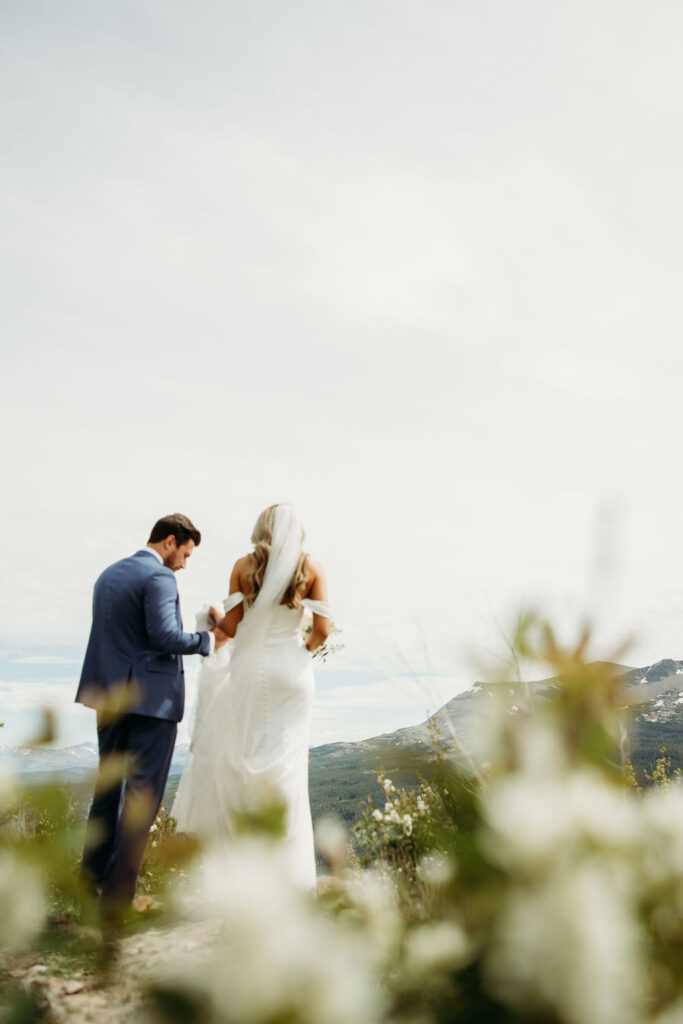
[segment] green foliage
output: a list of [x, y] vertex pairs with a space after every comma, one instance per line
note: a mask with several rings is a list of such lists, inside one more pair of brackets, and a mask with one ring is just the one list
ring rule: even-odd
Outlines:
[[681, 717], [666, 720], [650, 721], [640, 716], [627, 721], [628, 729], [627, 750], [639, 785], [649, 785], [647, 773], [652, 771], [663, 747], [667, 750], [673, 766], [680, 767], [682, 764], [683, 742], [681, 735]]
[[45, 784], [18, 791], [0, 813], [0, 849], [10, 850], [22, 863], [35, 869], [46, 882], [48, 898], [48, 912], [55, 916], [75, 913], [81, 900], [77, 869], [81, 854], [84, 834], [84, 823], [79, 813], [77, 800], [73, 788], [68, 785]]
[[380, 773], [378, 781], [385, 797], [384, 808], [377, 807], [372, 800], [366, 801], [360, 819], [354, 824], [353, 831], [362, 851], [361, 862], [365, 864], [379, 861], [404, 874], [407, 880], [414, 881], [421, 857], [434, 847], [436, 840], [433, 811], [437, 798], [436, 792], [425, 783], [419, 789], [411, 791], [397, 789], [391, 779]]
[[139, 895], [150, 897], [149, 909], [155, 909], [182, 887], [188, 876], [188, 867], [198, 851], [198, 842], [189, 836], [176, 834], [176, 823], [163, 803], [151, 827], [149, 838], [139, 876], [137, 891]]
[[681, 780], [681, 768], [672, 769], [672, 759], [667, 754], [666, 749], [663, 745], [660, 750], [655, 766], [652, 772], [644, 771], [645, 777], [650, 785], [662, 788], [667, 788], [673, 785], [678, 785]]
[[633, 764], [630, 758], [627, 758], [624, 765], [624, 778], [626, 786], [637, 792], [641, 791]]

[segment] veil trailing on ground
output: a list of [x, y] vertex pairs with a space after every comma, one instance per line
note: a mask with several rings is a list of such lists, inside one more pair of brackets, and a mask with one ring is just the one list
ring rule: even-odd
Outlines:
[[[208, 835], [231, 832], [234, 811], [253, 811], [261, 803], [278, 799], [278, 790], [284, 785], [302, 749], [307, 753], [307, 717], [302, 714], [300, 728], [294, 716], [288, 716], [288, 728], [283, 730], [278, 711], [278, 695], [265, 677], [268, 649], [280, 624], [300, 621], [299, 610], [282, 607], [282, 599], [296, 571], [302, 549], [303, 529], [291, 505], [278, 505], [275, 510], [270, 552], [262, 583], [253, 605], [246, 606], [234, 640], [202, 662], [191, 750], [173, 807], [179, 830]], [[310, 657], [305, 647], [294, 647], [294, 655], [302, 659], [295, 667], [302, 670]], [[226, 612], [244, 600], [242, 593], [234, 593], [224, 602]]]

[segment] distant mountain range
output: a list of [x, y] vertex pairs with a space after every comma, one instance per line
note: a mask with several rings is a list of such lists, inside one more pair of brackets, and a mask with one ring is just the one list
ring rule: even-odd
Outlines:
[[[426, 722], [359, 742], [335, 743], [313, 748], [310, 754], [310, 793], [313, 814], [335, 813], [346, 819], [354, 819], [358, 812], [358, 802], [371, 797], [376, 803], [384, 799], [375, 779], [380, 768], [385, 770], [395, 783], [412, 786], [420, 775], [428, 774], [429, 762], [434, 759], [432, 732]], [[627, 705], [633, 710], [628, 726], [628, 753], [637, 772], [654, 767], [661, 747], [665, 746], [675, 768], [683, 763], [683, 662], [667, 659], [642, 668], [617, 667], [624, 687]], [[448, 702], [434, 715], [448, 756], [462, 759], [462, 750], [476, 763], [481, 761], [480, 719], [483, 703], [492, 698], [497, 687], [506, 687], [512, 715], [523, 709], [529, 693], [533, 700], [550, 699], [557, 686], [557, 680], [548, 679], [526, 683], [477, 683]]]
[[[30, 776], [34, 778], [39, 777], [63, 776], [67, 779], [81, 779], [90, 777], [98, 765], [98, 748], [96, 743], [88, 742], [64, 748], [37, 747], [33, 748], [24, 748], [0, 746], [0, 768], [4, 764], [21, 777]], [[188, 744], [179, 744], [175, 748], [170, 771], [174, 774], [181, 774], [189, 748]]]
[[[624, 690], [626, 707], [633, 709], [628, 729], [633, 740], [647, 732], [656, 733], [661, 726], [663, 732], [678, 731], [683, 742], [683, 662], [666, 659], [644, 668], [631, 668], [624, 666], [609, 666], [617, 670]], [[479, 755], [478, 723], [483, 702], [494, 697], [496, 689], [507, 689], [512, 714], [524, 709], [530, 697], [534, 701], [550, 699], [557, 688], [556, 678], [524, 683], [477, 683], [448, 702], [435, 715], [442, 740], [449, 754], [457, 757], [463, 749], [476, 761]], [[422, 746], [431, 748], [432, 740], [428, 721], [364, 742], [386, 746], [418, 748]], [[332, 754], [335, 744], [316, 749]], [[364, 745], [356, 744], [359, 749]]]
[[[380, 768], [390, 772], [395, 782], [411, 785], [433, 756], [431, 732], [427, 721], [417, 725], [357, 742], [340, 742], [314, 747], [310, 753], [310, 792], [314, 817], [332, 812], [350, 820], [358, 814], [358, 802], [370, 796], [380, 799], [376, 776]], [[683, 746], [683, 662], [667, 659], [639, 669], [619, 666], [627, 702], [633, 711], [629, 727], [629, 751], [637, 771], [654, 766], [660, 747], [665, 746], [675, 768], [680, 765]], [[526, 683], [477, 683], [448, 702], [435, 715], [448, 754], [457, 758], [464, 749], [476, 762], [480, 755], [477, 723], [483, 702], [492, 698], [495, 687], [508, 688], [512, 714], [523, 708], [528, 695], [541, 700], [552, 696], [557, 681], [550, 679]], [[5, 764], [24, 781], [42, 781], [56, 777], [75, 782], [89, 779], [97, 765], [97, 747], [93, 742], [65, 748], [22, 748], [0, 747], [0, 768]], [[174, 792], [189, 749], [187, 744], [176, 746], [170, 771], [168, 796]]]

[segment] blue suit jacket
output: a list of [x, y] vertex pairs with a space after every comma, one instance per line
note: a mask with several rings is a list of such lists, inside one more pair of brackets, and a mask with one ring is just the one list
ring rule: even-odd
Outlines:
[[185, 689], [182, 655], [199, 653], [206, 656], [211, 649], [208, 632], [183, 633], [177, 586], [173, 570], [161, 565], [150, 550], [143, 549], [132, 556], [116, 562], [104, 571], [95, 584], [93, 600], [93, 621], [77, 694], [76, 701], [96, 708], [99, 699], [113, 686], [133, 682], [140, 696], [129, 712], [178, 722], [183, 718]]

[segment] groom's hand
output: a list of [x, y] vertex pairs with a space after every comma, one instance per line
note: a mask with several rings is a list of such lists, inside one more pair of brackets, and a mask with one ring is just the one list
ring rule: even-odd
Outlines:
[[215, 636], [215, 650], [223, 646], [227, 643], [230, 638], [220, 629], [216, 627], [210, 631]]

